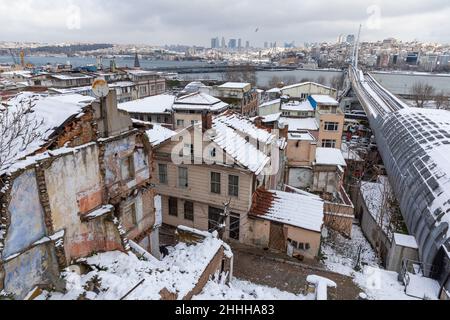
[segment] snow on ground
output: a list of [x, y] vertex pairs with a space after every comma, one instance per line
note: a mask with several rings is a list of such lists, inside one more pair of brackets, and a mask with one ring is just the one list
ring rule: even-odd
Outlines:
[[[125, 296], [127, 300], [160, 300], [160, 290], [165, 288], [171, 293], [176, 293], [179, 299], [183, 298], [194, 288], [207, 266], [218, 251], [225, 243], [211, 235], [200, 244], [188, 246], [184, 243], [179, 243], [163, 261], [149, 261], [140, 259], [132, 253], [127, 254], [117, 251], [102, 253], [83, 259], [92, 270], [86, 274], [80, 275], [68, 269], [62, 274], [66, 281], [66, 293], [50, 292], [45, 292], [41, 298], [45, 298], [53, 300], [74, 300], [84, 296], [91, 300], [119, 300]], [[140, 284], [132, 293], [126, 296], [132, 288]]]
[[[118, 300], [125, 297], [126, 300], [160, 300], [160, 290], [165, 288], [172, 293], [177, 293], [179, 300], [192, 290], [197, 283], [200, 276], [223, 243], [217, 238], [209, 237], [203, 243], [193, 246], [189, 246], [183, 243], [178, 244], [175, 248], [171, 248], [169, 256], [162, 261], [140, 259], [132, 253], [127, 254], [117, 251], [98, 254], [82, 260], [93, 270], [84, 275], [80, 275], [69, 268], [64, 271], [62, 275], [66, 281], [66, 293], [44, 291], [36, 300], [75, 300], [81, 297], [91, 300]], [[204, 288], [201, 294], [194, 297], [195, 300], [314, 300], [314, 295], [295, 294], [233, 278], [229, 284], [225, 284], [222, 280], [210, 280]], [[226, 254], [231, 254], [227, 246], [225, 244]], [[217, 274], [213, 279], [220, 279]]]
[[314, 295], [309, 295], [305, 296], [301, 294], [294, 294], [289, 292], [278, 290], [280, 289], [255, 284], [247, 281], [240, 280], [236, 278], [233, 278], [229, 285], [224, 284], [219, 281], [210, 280], [204, 288], [201, 294], [193, 297], [193, 300], [314, 300]]
[[328, 237], [324, 241], [322, 245], [322, 253], [324, 256], [324, 263], [327, 269], [334, 272], [348, 276], [352, 276], [355, 272], [354, 268], [358, 260], [358, 254], [360, 257], [360, 264], [378, 267], [380, 262], [370, 244], [364, 236], [360, 227], [356, 225], [353, 225], [352, 232], [352, 239], [350, 240], [333, 231], [328, 231]]
[[[322, 252], [324, 256], [324, 263], [326, 268], [331, 271], [348, 276], [352, 277], [354, 282], [364, 291], [370, 300], [411, 300], [416, 298], [405, 295], [405, 287], [402, 283], [398, 281], [398, 273], [384, 270], [381, 268], [381, 264], [370, 244], [364, 236], [360, 227], [354, 224], [352, 231], [352, 239], [349, 240], [334, 232], [330, 231], [322, 246]], [[361, 269], [355, 268], [359, 259]]]
[[416, 298], [406, 295], [405, 291], [405, 287], [402, 283], [398, 281], [398, 273], [384, 270], [379, 268], [369, 266], [365, 266], [362, 272], [355, 272], [354, 282], [360, 286], [371, 300], [417, 300]]

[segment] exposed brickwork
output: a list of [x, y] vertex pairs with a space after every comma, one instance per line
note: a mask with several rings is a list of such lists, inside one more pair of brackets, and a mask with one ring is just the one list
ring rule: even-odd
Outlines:
[[69, 142], [69, 147], [74, 147], [86, 144], [93, 141], [97, 139], [97, 129], [94, 125], [94, 114], [92, 108], [85, 108], [85, 113], [81, 116], [73, 120], [66, 124], [56, 137], [52, 148], [59, 148], [65, 146]]
[[125, 251], [129, 251], [131, 249], [130, 247], [128, 238], [126, 236], [126, 231], [125, 231], [119, 218], [115, 217], [114, 219], [113, 217], [113, 222], [117, 229], [119, 233], [122, 245], [125, 250]]
[[51, 235], [54, 234], [53, 222], [52, 220], [50, 204], [48, 195], [43, 166], [46, 167], [46, 164], [42, 163], [37, 165], [35, 169], [36, 177], [39, 193], [40, 201], [44, 211], [44, 217], [47, 234]]

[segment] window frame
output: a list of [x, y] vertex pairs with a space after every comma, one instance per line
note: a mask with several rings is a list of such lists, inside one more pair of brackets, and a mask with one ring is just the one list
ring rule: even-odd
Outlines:
[[[132, 154], [120, 159], [120, 169], [122, 181], [129, 181], [134, 179], [135, 177], [135, 171], [134, 158], [134, 154]], [[128, 171], [128, 175], [126, 178], [124, 175], [124, 162], [127, 161], [127, 162], [126, 166]]]
[[[163, 163], [158, 163], [158, 175], [159, 183], [165, 185], [169, 184], [168, 183], [168, 168], [167, 164]], [[165, 168], [164, 177], [163, 182], [161, 178], [163, 176], [162, 174], [161, 167], [163, 167]]]
[[[239, 197], [240, 188], [239, 187], [240, 181], [240, 177], [236, 175], [229, 175], [228, 178], [228, 195], [231, 196], [235, 197]], [[237, 178], [237, 184], [232, 184], [231, 181], [232, 178]], [[237, 189], [237, 193], [235, 194], [230, 191], [234, 188]]]
[[176, 217], [178, 217], [178, 198], [173, 197], [169, 197], [168, 202], [168, 212], [169, 216]]
[[[189, 186], [189, 179], [188, 168], [186, 167], [178, 167], [178, 187], [182, 189], [187, 189]], [[185, 176], [182, 176], [182, 172], [185, 172]], [[185, 182], [184, 184], [182, 183]]]
[[[184, 219], [190, 221], [194, 222], [194, 203], [191, 201], [185, 201], [183, 205], [184, 213]], [[189, 215], [187, 209], [187, 204], [190, 209]]]
[[[330, 132], [335, 132], [339, 131], [339, 124], [338, 122], [334, 122], [328, 121], [324, 123], [324, 130]], [[330, 130], [330, 125], [333, 128], [331, 129]]]
[[[337, 142], [337, 140], [331, 139], [323, 139], [322, 142], [322, 148], [336, 148]], [[330, 143], [329, 145], [327, 144]]]
[[[210, 192], [214, 194], [221, 194], [221, 173], [212, 171], [210, 173]], [[216, 176], [216, 179], [218, 176], [218, 180], [213, 180], [213, 176]]]

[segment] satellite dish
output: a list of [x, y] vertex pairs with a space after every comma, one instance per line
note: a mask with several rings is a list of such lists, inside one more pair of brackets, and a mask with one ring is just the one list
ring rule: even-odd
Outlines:
[[109, 88], [108, 84], [104, 78], [96, 78], [93, 83], [92, 88], [92, 90], [95, 96], [99, 98], [102, 98], [107, 96], [109, 92]]

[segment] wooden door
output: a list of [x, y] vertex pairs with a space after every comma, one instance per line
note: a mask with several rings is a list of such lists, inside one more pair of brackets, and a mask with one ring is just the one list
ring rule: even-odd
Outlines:
[[269, 245], [270, 249], [276, 250], [284, 252], [286, 251], [286, 240], [284, 228], [283, 224], [274, 222], [271, 222], [270, 229], [270, 234]]

